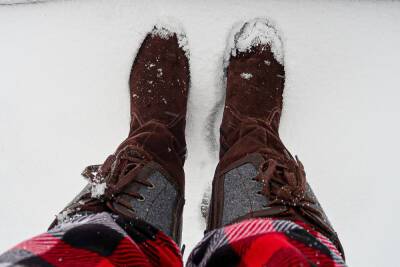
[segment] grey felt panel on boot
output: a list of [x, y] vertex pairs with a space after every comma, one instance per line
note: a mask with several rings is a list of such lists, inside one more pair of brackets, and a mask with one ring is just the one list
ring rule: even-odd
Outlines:
[[[252, 179], [258, 175], [258, 171], [252, 163], [246, 163], [228, 172], [224, 176], [224, 203], [222, 219], [223, 226], [230, 223], [239, 217], [243, 216], [251, 212], [264, 209], [268, 202], [267, 198], [257, 193], [262, 190], [263, 186], [261, 182]], [[310, 204], [318, 209], [323, 210], [308, 183], [306, 185], [306, 194], [314, 200], [315, 204]], [[329, 225], [331, 225], [325, 213], [322, 213], [322, 219]]]
[[177, 204], [177, 192], [174, 187], [160, 172], [156, 171], [148, 178], [148, 182], [154, 183], [154, 188], [150, 188], [145, 186], [141, 187], [138, 191], [141, 195], [145, 197], [144, 201], [133, 200], [131, 204], [137, 215], [144, 220], [161, 230], [167, 235], [172, 236], [173, 219], [174, 213], [174, 208]]
[[[313, 191], [309, 184], [307, 182], [306, 187], [306, 195], [310, 196], [313, 200], [315, 203], [316, 204], [311, 204], [311, 206], [322, 211], [323, 211], [322, 206], [320, 204]], [[321, 215], [322, 220], [327, 223], [331, 228], [332, 226], [325, 212], [322, 212]]]
[[257, 176], [258, 172], [254, 165], [250, 163], [246, 163], [236, 168], [231, 170], [224, 175], [224, 203], [222, 221], [223, 225], [228, 224], [239, 217], [247, 214], [252, 211], [261, 210], [266, 202], [266, 198], [261, 195], [257, 194], [257, 192], [262, 191], [263, 184], [252, 179]]

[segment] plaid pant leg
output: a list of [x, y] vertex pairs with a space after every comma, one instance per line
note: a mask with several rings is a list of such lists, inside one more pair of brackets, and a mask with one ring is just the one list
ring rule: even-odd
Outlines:
[[345, 266], [344, 261], [335, 247], [328, 239], [321, 234], [313, 230], [307, 225], [301, 222], [295, 222], [284, 220], [265, 218], [258, 218], [245, 221], [214, 230], [208, 233], [192, 252], [187, 263], [187, 267], [198, 266], [254, 266], [277, 267], [322, 266], [331, 267]]
[[99, 214], [79, 215], [47, 232], [32, 238], [19, 244], [0, 256], [0, 267], [11, 266], [76, 266], [87, 267], [125, 266], [183, 266], [179, 248], [171, 239], [162, 232], [144, 222], [126, 222], [108, 213], [104, 212]]

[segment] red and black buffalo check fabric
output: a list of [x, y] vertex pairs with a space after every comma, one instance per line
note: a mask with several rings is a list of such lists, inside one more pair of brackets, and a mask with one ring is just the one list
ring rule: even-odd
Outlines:
[[[0, 267], [11, 266], [58, 266], [62, 267], [71, 266], [91, 267], [126, 266], [183, 266], [182, 256], [178, 247], [171, 239], [162, 232], [142, 221], [127, 222], [107, 213], [94, 214], [78, 216], [47, 232], [23, 242], [0, 256]], [[272, 267], [301, 266], [346, 266], [338, 251], [329, 240], [303, 223], [283, 220], [260, 218], [246, 221], [209, 232], [191, 253], [187, 262], [187, 266], [262, 266]]]

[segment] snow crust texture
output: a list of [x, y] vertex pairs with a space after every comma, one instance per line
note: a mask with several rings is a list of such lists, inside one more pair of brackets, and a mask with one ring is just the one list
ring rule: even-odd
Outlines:
[[239, 52], [245, 52], [251, 50], [251, 48], [261, 44], [270, 46], [275, 58], [279, 63], [283, 65], [284, 57], [284, 53], [282, 41], [275, 27], [269, 19], [263, 18], [255, 18], [244, 23], [238, 21], [231, 31], [224, 60], [225, 67], [228, 65], [230, 56], [235, 56]]
[[51, 0], [0, 0], [0, 5], [9, 5], [24, 4], [28, 4], [39, 3], [49, 1]]
[[189, 54], [188, 40], [186, 36], [186, 34], [181, 23], [180, 23], [176, 20], [172, 18], [162, 18], [164, 19], [159, 19], [159, 20], [155, 25], [151, 33], [153, 36], [155, 35], [165, 39], [167, 39], [171, 37], [175, 34], [176, 34], [178, 40], [178, 44], [180, 48], [184, 51], [187, 57], [189, 57], [190, 53]]
[[91, 183], [91, 196], [94, 198], [99, 198], [104, 195], [104, 194], [106, 187], [106, 183], [104, 182], [102, 183]]

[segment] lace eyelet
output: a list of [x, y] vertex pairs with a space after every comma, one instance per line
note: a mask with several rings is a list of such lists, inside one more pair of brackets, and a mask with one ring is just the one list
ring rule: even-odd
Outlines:
[[262, 192], [261, 191], [257, 191], [256, 194], [258, 195], [262, 195]]
[[262, 165], [261, 169], [264, 173], [268, 168], [269, 166], [269, 162], [264, 162]]
[[156, 186], [152, 183], [148, 183], [150, 184], [146, 187], [149, 189], [154, 189], [155, 187]]
[[139, 199], [138, 197], [138, 201], [143, 202], [145, 199], [146, 198], [142, 195], [141, 194]]

